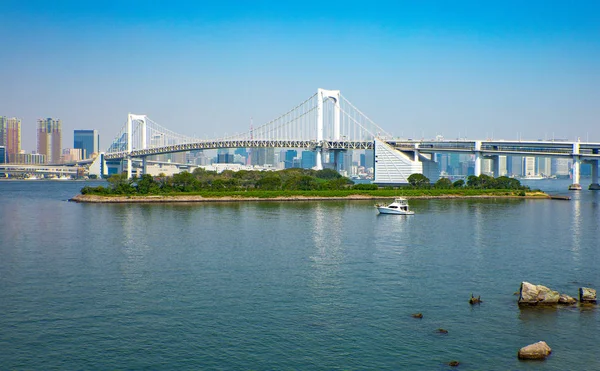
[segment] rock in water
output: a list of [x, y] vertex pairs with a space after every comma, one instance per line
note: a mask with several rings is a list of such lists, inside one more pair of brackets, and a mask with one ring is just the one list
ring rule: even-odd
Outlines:
[[482, 301], [479, 295], [477, 298], [475, 298], [472, 293], [470, 300], [469, 299], [469, 303], [472, 305], [476, 304], [480, 304]]
[[581, 303], [596, 303], [596, 290], [591, 288], [582, 287], [580, 288], [579, 289], [579, 299]]
[[520, 349], [518, 353], [518, 358], [525, 360], [531, 359], [538, 360], [542, 360], [546, 358], [550, 355], [552, 350], [547, 344], [547, 343], [543, 341], [539, 341], [539, 342], [526, 346]]
[[423, 314], [421, 313], [415, 313], [411, 315], [413, 318], [417, 318], [419, 319], [423, 318]]
[[519, 305], [553, 305], [558, 304], [560, 293], [552, 290], [547, 287], [540, 285], [534, 285], [530, 283], [526, 282], [522, 282], [520, 290], [519, 300], [518, 301]]
[[460, 362], [455, 360], [451, 361], [447, 364], [452, 367], [456, 367], [460, 365]]
[[559, 298], [559, 302], [558, 303], [562, 305], [573, 305], [577, 303], [577, 301], [576, 299], [565, 294], [561, 294]]
[[442, 328], [438, 328], [436, 331], [437, 333], [442, 334], [448, 334], [448, 330]]

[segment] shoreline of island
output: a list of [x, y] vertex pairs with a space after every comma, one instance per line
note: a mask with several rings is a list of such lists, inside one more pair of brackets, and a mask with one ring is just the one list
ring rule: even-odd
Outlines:
[[358, 200], [376, 200], [393, 199], [399, 197], [403, 197], [409, 199], [491, 199], [495, 198], [516, 199], [551, 199], [550, 195], [542, 192], [528, 192], [524, 195], [512, 194], [505, 194], [508, 192], [500, 192], [497, 194], [492, 193], [471, 195], [451, 194], [429, 195], [404, 195], [384, 196], [357, 194], [351, 194], [343, 196], [290, 195], [270, 197], [263, 197], [234, 195], [212, 196], [208, 197], [200, 195], [124, 195], [120, 196], [114, 195], [108, 196], [81, 194], [75, 196], [69, 199], [69, 201], [79, 203], [189, 203], [212, 202], [243, 202], [248, 201], [255, 202], [259, 201], [278, 202], [303, 201], [335, 201]]

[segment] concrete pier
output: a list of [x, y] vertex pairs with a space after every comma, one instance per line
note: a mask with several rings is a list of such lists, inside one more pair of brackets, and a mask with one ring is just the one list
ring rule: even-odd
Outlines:
[[475, 141], [475, 145], [474, 152], [475, 156], [474, 171], [474, 175], [476, 176], [480, 176], [481, 174], [482, 157], [481, 150], [481, 146], [482, 142], [480, 141]]
[[573, 156], [573, 160], [572, 175], [573, 183], [569, 186], [568, 190], [581, 190], [582, 188], [580, 184], [580, 154], [579, 156], [580, 151], [579, 142], [575, 142], [573, 145], [573, 151], [572, 149]]
[[600, 190], [600, 185], [598, 182], [598, 160], [592, 160], [591, 162], [590, 160], [591, 166], [591, 170], [592, 182], [589, 187], [589, 190]]

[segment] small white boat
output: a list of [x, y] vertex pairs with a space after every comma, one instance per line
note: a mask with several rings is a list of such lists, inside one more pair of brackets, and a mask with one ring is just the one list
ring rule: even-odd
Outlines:
[[376, 204], [375, 206], [378, 210], [380, 214], [408, 215], [413, 215], [414, 211], [409, 210], [408, 201], [404, 198], [396, 198], [393, 202], [387, 205], [383, 204]]

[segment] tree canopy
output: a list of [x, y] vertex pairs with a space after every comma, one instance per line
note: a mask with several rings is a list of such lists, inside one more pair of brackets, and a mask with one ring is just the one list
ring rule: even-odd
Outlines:
[[252, 171], [244, 170], [236, 172], [230, 171], [225, 171], [218, 173], [200, 168], [196, 168], [192, 173], [182, 172], [169, 177], [162, 174], [156, 177], [146, 174], [138, 178], [128, 179], [125, 174], [114, 174], [108, 180], [108, 187], [86, 187], [82, 188], [82, 194], [114, 194], [119, 195], [138, 194], [142, 195], [181, 192], [224, 191], [263, 190], [267, 191], [286, 190], [300, 190], [304, 191], [317, 190], [337, 190], [351, 188], [353, 183], [350, 179], [343, 177], [333, 169], [316, 170], [295, 168], [278, 171]]

